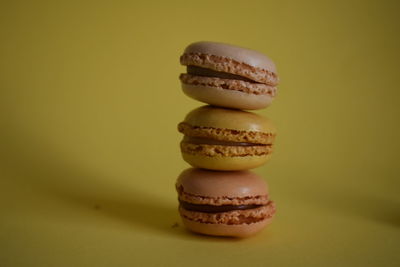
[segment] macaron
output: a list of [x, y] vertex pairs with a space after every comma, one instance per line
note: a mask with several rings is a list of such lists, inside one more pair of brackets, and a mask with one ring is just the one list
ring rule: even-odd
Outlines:
[[184, 134], [184, 138], [181, 142], [180, 146], [183, 158], [187, 162], [194, 167], [215, 170], [227, 171], [253, 169], [260, 166], [267, 162], [271, 156], [273, 144], [276, 135], [276, 131], [274, 126], [270, 120], [260, 115], [254, 113], [233, 109], [228, 109], [211, 106], [203, 106], [192, 111], [185, 117], [184, 121], [178, 124], [178, 131]]
[[196, 42], [191, 44], [185, 49], [183, 54], [180, 58], [180, 63], [187, 67], [187, 73], [180, 74], [180, 79], [183, 91], [186, 95], [202, 102], [217, 106], [248, 110], [254, 110], [264, 108], [270, 105], [276, 94], [278, 81], [277, 71], [274, 62], [265, 55], [256, 51], [232, 45], [214, 42]]
[[253, 172], [248, 171], [226, 172], [209, 171], [200, 169], [191, 168], [182, 172], [178, 178], [176, 184], [176, 189], [178, 193], [179, 207], [179, 212], [185, 226], [190, 230], [197, 233], [216, 236], [246, 237], [252, 235], [258, 232], [268, 225], [276, 212], [275, 203], [269, 199], [268, 187], [265, 181]]

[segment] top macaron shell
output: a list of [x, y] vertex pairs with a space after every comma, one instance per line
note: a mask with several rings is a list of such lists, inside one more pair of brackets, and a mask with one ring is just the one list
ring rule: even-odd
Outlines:
[[278, 77], [276, 73], [276, 67], [273, 61], [260, 52], [240, 47], [227, 44], [212, 42], [196, 42], [187, 47], [180, 59], [182, 65], [188, 66], [188, 73], [181, 74], [180, 77], [183, 92], [190, 97], [205, 103], [223, 107], [248, 110], [262, 109], [270, 105], [276, 94], [278, 81]]
[[273, 61], [265, 55], [257, 51], [237, 46], [221, 43], [216, 42], [212, 42], [200, 41], [189, 45], [184, 52], [186, 54], [196, 53], [214, 55], [220, 56], [226, 58], [232, 59], [238, 62], [241, 62], [256, 68], [260, 68], [271, 72], [276, 73], [276, 67]]
[[245, 131], [264, 132], [276, 135], [276, 129], [273, 123], [268, 118], [259, 115], [255, 113], [249, 112], [233, 109], [229, 109], [221, 108], [213, 106], [206, 105], [195, 109], [186, 115], [184, 122], [194, 126], [209, 127], [216, 128], [229, 129], [241, 131]]

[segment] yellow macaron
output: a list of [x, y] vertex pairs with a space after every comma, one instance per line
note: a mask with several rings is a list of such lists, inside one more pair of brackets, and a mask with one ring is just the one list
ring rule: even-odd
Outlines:
[[192, 111], [186, 116], [183, 122], [179, 123], [178, 128], [179, 132], [183, 133], [184, 137], [181, 143], [181, 150], [183, 159], [194, 167], [215, 170], [223, 170], [227, 171], [238, 170], [243, 170], [255, 168], [267, 162], [272, 152], [272, 147], [276, 134], [276, 129], [270, 120], [260, 115], [254, 113], [232, 109], [227, 109], [210, 106], [203, 106]]

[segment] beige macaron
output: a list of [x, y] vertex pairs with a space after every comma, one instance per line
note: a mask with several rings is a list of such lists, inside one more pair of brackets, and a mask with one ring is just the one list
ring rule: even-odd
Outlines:
[[253, 235], [263, 229], [271, 220], [275, 213], [275, 203], [269, 199], [268, 188], [266, 182], [257, 175], [249, 171], [223, 172], [210, 171], [192, 168], [183, 171], [177, 180], [176, 187], [178, 194], [179, 204], [179, 211], [185, 226], [193, 232], [209, 235], [220, 236], [245, 237]]
[[240, 110], [219, 108], [212, 106], [203, 106], [192, 111], [186, 116], [183, 122], [179, 123], [178, 128], [179, 132], [183, 133], [184, 137], [181, 143], [181, 150], [183, 159], [194, 167], [202, 168], [206, 169], [227, 171], [252, 169], [260, 166], [267, 162], [272, 152], [272, 148], [276, 133], [275, 127], [270, 120], [257, 114]]
[[232, 45], [214, 42], [197, 42], [189, 45], [185, 50], [180, 59], [181, 64], [187, 66], [187, 73], [180, 74], [180, 78], [183, 90], [186, 95], [202, 102], [223, 107], [251, 110], [264, 108], [271, 104], [272, 100], [276, 95], [278, 80], [276, 68], [272, 60], [260, 52]]

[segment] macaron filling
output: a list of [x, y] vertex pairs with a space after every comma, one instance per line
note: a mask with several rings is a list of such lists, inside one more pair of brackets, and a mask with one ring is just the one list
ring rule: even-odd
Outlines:
[[233, 73], [242, 77], [246, 77], [254, 81], [274, 86], [278, 84], [278, 77], [275, 71], [275, 67], [271, 65], [272, 66], [255, 66], [247, 64], [241, 60], [237, 60], [221, 55], [204, 54], [204, 53], [197, 51], [186, 51], [180, 58], [180, 64], [187, 66], [197, 66], [209, 68], [214, 70], [221, 71], [227, 73]]
[[219, 205], [221, 206], [202, 204], [195, 204], [183, 201], [179, 201], [181, 207], [187, 210], [191, 211], [209, 213], [213, 213], [228, 212], [236, 210], [245, 210], [258, 208], [264, 205], [258, 205], [254, 204], [250, 205]]
[[[199, 138], [206, 139], [208, 143], [210, 139], [211, 140], [218, 140], [222, 142], [247, 143], [252, 144], [273, 144], [276, 135], [273, 130], [258, 131], [242, 130], [229, 129], [209, 127], [197, 126], [190, 123], [184, 122], [178, 123], [178, 131], [184, 134], [185, 138]], [[185, 143], [187, 143], [187, 139], [185, 139]], [[206, 142], [202, 140], [201, 142]]]
[[257, 83], [257, 82], [248, 78], [238, 75], [225, 72], [216, 71], [214, 70], [200, 67], [191, 65], [187, 65], [187, 73], [192, 75], [206, 77], [212, 77], [224, 79], [241, 80], [248, 82]]
[[184, 136], [183, 141], [181, 142], [193, 144], [213, 145], [232, 146], [271, 146], [271, 144], [264, 144], [256, 143], [244, 142], [224, 141], [209, 138], [195, 137], [188, 136]]
[[237, 206], [232, 210], [228, 211], [218, 211], [214, 212], [196, 211], [185, 209], [180, 203], [179, 209], [180, 215], [184, 218], [191, 221], [208, 224], [240, 225], [247, 224], [251, 224], [263, 221], [272, 218], [275, 212], [275, 205], [273, 201], [269, 201], [267, 204], [261, 205], [257, 207], [246, 209], [238, 209]]

